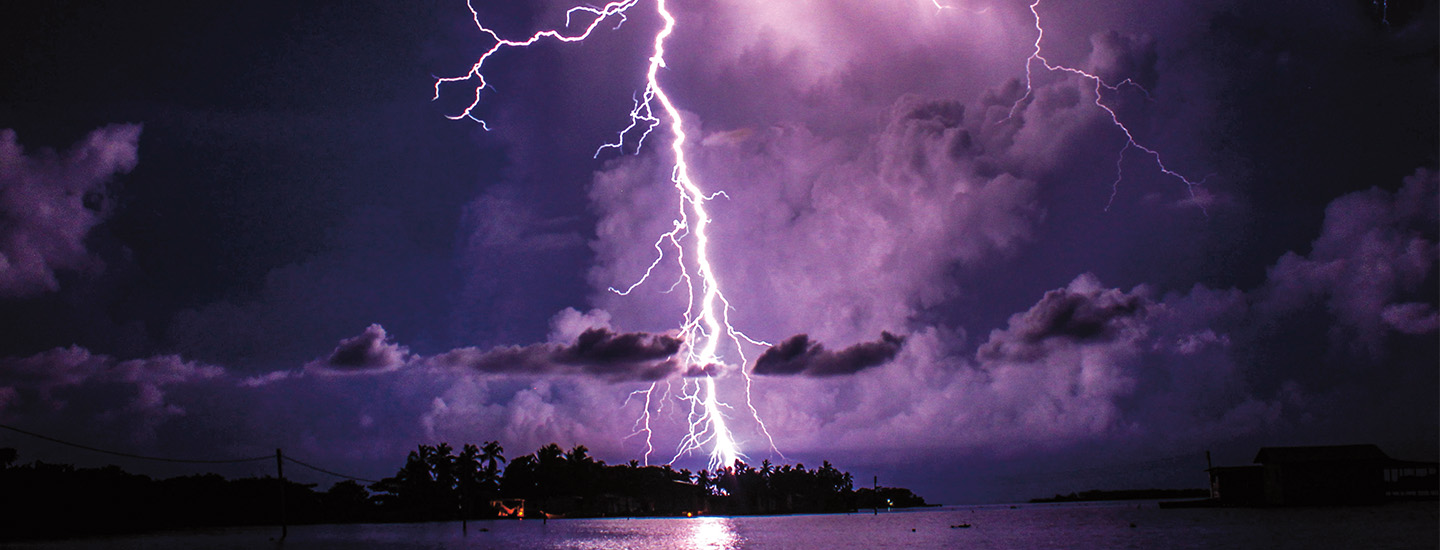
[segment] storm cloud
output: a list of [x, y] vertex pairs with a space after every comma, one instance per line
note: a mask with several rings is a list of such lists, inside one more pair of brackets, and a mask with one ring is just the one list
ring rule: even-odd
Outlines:
[[613, 382], [657, 380], [676, 373], [679, 364], [675, 356], [680, 350], [682, 341], [672, 335], [635, 332], [618, 333], [602, 327], [584, 329], [572, 343], [566, 344], [549, 342], [522, 346], [502, 346], [486, 350], [473, 347], [460, 348], [428, 358], [428, 364], [449, 368], [461, 368], [491, 374], [534, 375], [576, 374], [592, 376]]
[[79, 346], [63, 347], [24, 357], [0, 358], [0, 372], [5, 373], [0, 385], [0, 419], [57, 422], [76, 427], [89, 434], [112, 432], [106, 439], [117, 439], [131, 443], [153, 439], [157, 428], [167, 421], [187, 414], [186, 408], [172, 402], [167, 396], [169, 390], [223, 377], [224, 368], [186, 360], [174, 355], [124, 360], [96, 353]]
[[[0, 18], [0, 42], [16, 53], [0, 72], [0, 192], [0, 370], [0, 419], [39, 432], [157, 456], [264, 455], [280, 445], [329, 468], [379, 479], [417, 442], [501, 439], [509, 450], [582, 443], [616, 464], [646, 452], [634, 420], [650, 411], [655, 444], [678, 441], [689, 427], [680, 397], [703, 395], [711, 376], [733, 434], [755, 461], [768, 457], [761, 440], [806, 463], [839, 457], [958, 502], [1001, 500], [1137, 482], [1130, 472], [1086, 486], [975, 494], [987, 465], [1043, 462], [1072, 468], [1215, 451], [1217, 463], [1250, 460], [1255, 445], [1372, 440], [1405, 459], [1435, 456], [1440, 314], [1435, 2], [1339, 3], [1147, 0], [1103, 2], [958, 0], [945, 11], [924, 0], [799, 3], [750, 0], [668, 3], [676, 18], [659, 79], [684, 122], [690, 176], [707, 197], [710, 266], [725, 295], [724, 317], [747, 337], [721, 346], [723, 364], [689, 365], [677, 330], [695, 311], [679, 267], [697, 272], [695, 218], [679, 219], [668, 119], [637, 148], [595, 150], [624, 128], [662, 21], [651, 2], [636, 3], [623, 26], [601, 25], [588, 40], [497, 53], [476, 111], [490, 126], [445, 119], [477, 97], [458, 83], [431, 103], [430, 75], [464, 74], [492, 41], [474, 22], [513, 38], [565, 24], [567, 3], [456, 0], [425, 7], [197, 4], [196, 10], [134, 10], [110, 0], [81, 11], [36, 2], [23, 17]], [[1101, 75], [1115, 90], [1029, 59], [1037, 45], [1036, 12], [1044, 19], [1044, 59]], [[1196, 182], [1193, 188], [1160, 170], [1151, 154], [1126, 145], [1127, 134]], [[1203, 461], [1154, 486], [1203, 482]], [[95, 457], [30, 454], [82, 463]]]
[[[800, 378], [760, 398], [770, 409], [791, 411], [769, 423], [779, 433], [807, 433], [810, 446], [867, 448], [879, 441], [946, 441], [959, 448], [998, 450], [1070, 445], [1081, 441], [1141, 442], [1173, 450], [1225, 438], [1327, 437], [1396, 440], [1414, 433], [1410, 427], [1354, 424], [1350, 419], [1369, 414], [1378, 402], [1391, 412], [1426, 409], [1434, 400], [1434, 289], [1416, 286], [1437, 276], [1433, 197], [1440, 182], [1430, 170], [1411, 175], [1397, 191], [1365, 190], [1341, 196], [1330, 204], [1320, 233], [1307, 253], [1288, 252], [1276, 259], [1266, 280], [1250, 289], [1195, 286], [1185, 291], [1162, 293], [1147, 285], [1119, 289], [1086, 272], [1043, 295], [975, 345], [973, 355], [965, 356], [954, 345], [964, 336], [932, 327], [916, 331], [907, 338], [905, 353], [892, 362], [842, 379]], [[796, 336], [771, 351], [798, 356], [815, 345]]]
[[393, 342], [383, 327], [378, 324], [372, 324], [360, 335], [342, 340], [327, 358], [308, 363], [306, 368], [317, 368], [332, 372], [350, 372], [389, 371], [397, 369], [405, 365], [411, 356], [409, 349]]
[[985, 360], [1010, 359], [1032, 360], [1044, 354], [1047, 340], [1058, 339], [1081, 343], [1112, 341], [1128, 320], [1144, 316], [1147, 305], [1143, 297], [1138, 294], [1103, 288], [1093, 275], [1086, 274], [1079, 277], [1066, 288], [1048, 291], [1040, 301], [1030, 309], [1011, 318], [1007, 329], [993, 332], [989, 340], [978, 349], [978, 357]]
[[756, 360], [753, 369], [754, 374], [769, 375], [835, 376], [850, 374], [881, 365], [891, 360], [901, 351], [905, 338], [883, 331], [879, 340], [859, 343], [834, 352], [825, 349], [821, 343], [811, 341], [806, 334], [795, 335], [767, 349]]
[[1331, 336], [1332, 343], [1377, 355], [1385, 348], [1385, 335], [1392, 329], [1411, 334], [1421, 334], [1435, 330], [1436, 309], [1433, 299], [1436, 264], [1440, 259], [1440, 237], [1440, 214], [1434, 206], [1440, 202], [1440, 174], [1423, 168], [1406, 178], [1394, 193], [1374, 188], [1345, 195], [1332, 202], [1327, 208], [1320, 236], [1312, 242], [1308, 255], [1290, 252], [1282, 256], [1268, 271], [1268, 284], [1263, 292], [1262, 312], [1278, 317], [1295, 313], [1320, 300], [1337, 325]]

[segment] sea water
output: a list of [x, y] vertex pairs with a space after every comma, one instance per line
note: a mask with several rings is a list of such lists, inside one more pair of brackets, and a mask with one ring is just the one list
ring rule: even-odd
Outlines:
[[1440, 505], [1434, 502], [1393, 504], [1374, 507], [1275, 509], [1159, 509], [1155, 501], [1063, 504], [964, 506], [827, 515], [471, 521], [463, 530], [460, 522], [291, 526], [283, 542], [278, 527], [234, 528], [16, 544], [16, 548], [147, 549], [177, 548], [422, 549], [808, 549], [874, 549], [885, 548], [948, 549], [1313, 549], [1338, 548], [1393, 549], [1434, 549], [1440, 546]]

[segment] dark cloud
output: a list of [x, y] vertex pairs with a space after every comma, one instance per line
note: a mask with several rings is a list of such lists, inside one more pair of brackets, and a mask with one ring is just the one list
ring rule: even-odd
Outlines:
[[1032, 360], [1042, 353], [1047, 340], [1060, 339], [1078, 342], [1103, 342], [1113, 339], [1119, 326], [1129, 319], [1144, 316], [1147, 306], [1144, 298], [1138, 293], [1126, 293], [1119, 290], [1101, 288], [1093, 276], [1083, 275], [1068, 287], [1046, 292], [1043, 298], [1026, 312], [1012, 316], [1007, 329], [992, 334], [990, 341], [980, 347], [977, 356], [983, 359], [998, 359], [1007, 357], [1024, 360]]
[[1402, 333], [1419, 335], [1436, 331], [1440, 323], [1440, 319], [1434, 306], [1430, 304], [1411, 302], [1413, 303], [1395, 304], [1386, 306], [1382, 313], [1382, 320], [1389, 326]]
[[140, 125], [113, 125], [91, 132], [85, 139], [63, 154], [46, 150], [28, 156], [19, 143], [15, 130], [0, 129], [0, 298], [25, 297], [60, 289], [55, 271], [97, 269], [103, 264], [87, 249], [85, 240], [91, 229], [106, 217], [105, 185], [113, 175], [128, 172], [137, 164], [137, 144], [141, 130]]
[[1404, 180], [1403, 186], [1393, 193], [1379, 189], [1362, 190], [1337, 198], [1327, 207], [1320, 236], [1313, 241], [1309, 254], [1286, 253], [1269, 269], [1267, 285], [1260, 292], [1259, 308], [1264, 315], [1283, 318], [1320, 301], [1334, 320], [1331, 343], [1364, 351], [1367, 355], [1377, 356], [1384, 351], [1386, 334], [1391, 328], [1411, 335], [1434, 331], [1436, 314], [1434, 286], [1440, 228], [1440, 215], [1434, 205], [1440, 202], [1440, 176], [1429, 170], [1420, 170]]
[[225, 374], [222, 368], [184, 360], [178, 356], [166, 355], [122, 361], [78, 346], [69, 346], [27, 356], [0, 359], [0, 420], [20, 419], [31, 425], [61, 420], [85, 427], [86, 432], [118, 431], [109, 437], [135, 441], [153, 438], [155, 428], [170, 418], [187, 415], [187, 409], [171, 402], [167, 397], [167, 388], [218, 378]]
[[1089, 60], [1091, 73], [1102, 78], [1108, 84], [1115, 85], [1128, 81], [1148, 90], [1153, 89], [1158, 78], [1157, 67], [1157, 54], [1153, 38], [1124, 35], [1115, 31], [1094, 34], [1090, 38], [1092, 49]]
[[[1098, 457], [1176, 454], [1241, 437], [1294, 440], [1362, 437], [1436, 445], [1437, 205], [1433, 172], [1399, 179], [1436, 162], [1435, 2], [1389, 2], [1388, 26], [1372, 1], [1306, 11], [1303, 2], [1043, 2], [1046, 60], [1148, 87], [1100, 94], [1138, 141], [1164, 156], [1167, 167], [1207, 183], [1192, 195], [1125, 140], [1085, 79], [1033, 65], [1033, 94], [1020, 104], [1037, 32], [1027, 3], [967, 0], [937, 14], [928, 2], [833, 2], [817, 7], [765, 0], [677, 4], [663, 85], [684, 113], [693, 175], [712, 200], [711, 253], [736, 329], [780, 344], [755, 365], [756, 377], [752, 403], [785, 453], [872, 455], [953, 472], [962, 453], [1052, 453], [1062, 465], [1082, 455], [1066, 445], [1124, 441], [1132, 452], [1090, 453]], [[734, 366], [684, 364], [685, 343], [660, 335], [688, 305], [675, 268], [696, 258], [649, 246], [677, 223], [666, 125], [635, 155], [590, 157], [622, 127], [660, 22], [647, 3], [622, 27], [577, 44], [508, 53], [481, 105], [496, 132], [442, 118], [475, 96], [453, 88], [431, 104], [428, 75], [464, 72], [490, 43], [462, 2], [378, 10], [316, 6], [284, 11], [231, 7], [145, 15], [119, 2], [0, 21], [16, 61], [0, 69], [0, 119], [32, 148], [22, 154], [8, 134], [0, 179], [0, 329], [20, 359], [0, 360], [0, 417], [101, 443], [156, 427], [178, 456], [249, 442], [284, 447], [345, 472], [348, 460], [387, 468], [419, 439], [493, 437], [521, 449], [553, 441], [612, 447], [617, 462], [636, 457], [634, 385], [719, 373]], [[112, 120], [145, 120], [146, 159], [111, 202], [102, 181], [133, 166], [134, 139], [110, 133], [111, 157], [82, 155], [85, 133]], [[477, 3], [481, 21], [510, 37], [564, 22], [564, 7]], [[888, 327], [907, 327], [901, 354], [883, 338], [861, 346], [891, 361], [837, 377], [865, 357], [816, 343], [866, 341]], [[17, 175], [88, 166], [76, 173], [15, 186]], [[546, 337], [544, 318], [567, 306], [603, 308], [557, 320]], [[654, 264], [652, 283], [622, 297], [605, 289], [631, 284]], [[715, 379], [727, 399], [743, 380]], [[232, 376], [205, 377], [205, 364], [223, 365]]]
[[[535, 341], [537, 335], [525, 333], [525, 328], [541, 325], [545, 317], [580, 300], [579, 295], [568, 292], [535, 291], [537, 287], [583, 289], [585, 264], [578, 260], [587, 246], [581, 230], [585, 223], [580, 217], [548, 214], [532, 200], [526, 202], [524, 193], [535, 191], [523, 185], [501, 184], [491, 187], [464, 207], [461, 221], [468, 229], [460, 255], [464, 281], [458, 300], [468, 305], [454, 313], [461, 322], [485, 333], [487, 342]], [[507, 311], [503, 318], [493, 315], [493, 311]]]
[[632, 333], [615, 333], [605, 329], [595, 328], [581, 333], [574, 345], [568, 347], [560, 357], [562, 363], [603, 366], [668, 358], [678, 352], [681, 342], [678, 338], [662, 334]]
[[327, 358], [308, 363], [306, 368], [318, 368], [335, 372], [359, 372], [388, 371], [398, 369], [407, 363], [411, 355], [408, 349], [395, 343], [388, 337], [384, 328], [378, 324], [372, 324], [361, 334], [351, 338], [343, 339]]
[[812, 342], [807, 334], [796, 335], [766, 350], [756, 360], [753, 372], [762, 375], [801, 375], [822, 377], [851, 374], [887, 363], [899, 353], [906, 338], [883, 331], [879, 340], [859, 343], [835, 352], [828, 351], [818, 342]]
[[503, 346], [485, 350], [472, 347], [455, 349], [428, 359], [430, 363], [443, 367], [472, 369], [483, 373], [545, 375], [554, 374], [583, 374], [614, 381], [652, 381], [675, 374], [679, 363], [674, 357], [680, 350], [682, 341], [675, 336], [637, 332], [619, 333], [599, 326], [581, 332], [573, 343], [563, 344], [550, 342], [523, 346]]

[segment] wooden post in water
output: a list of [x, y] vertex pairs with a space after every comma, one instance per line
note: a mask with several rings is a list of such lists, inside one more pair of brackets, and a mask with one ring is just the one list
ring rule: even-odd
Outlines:
[[280, 521], [282, 529], [282, 533], [280, 539], [283, 541], [288, 534], [288, 527], [286, 515], [286, 482], [283, 471], [283, 455], [281, 449], [277, 447], [276, 452], [277, 473], [279, 478], [280, 492], [280, 504], [279, 508], [280, 514]]
[[873, 515], [878, 515], [878, 501], [879, 497], [878, 488], [878, 475], [873, 476], [872, 484], [873, 482], [872, 497]]

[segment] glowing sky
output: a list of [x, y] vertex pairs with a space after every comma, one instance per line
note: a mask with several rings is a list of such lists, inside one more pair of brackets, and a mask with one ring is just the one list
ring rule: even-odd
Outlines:
[[[1391, 2], [1385, 24], [1371, 2], [1045, 1], [1045, 60], [1148, 89], [1106, 91], [1105, 103], [1169, 168], [1205, 184], [1191, 189], [1132, 148], [1116, 169], [1125, 136], [1096, 105], [1092, 81], [1036, 70], [1026, 102], [1025, 69], [1037, 36], [1028, 1], [966, 0], [940, 11], [928, 0], [808, 2], [671, 0], [677, 22], [658, 76], [684, 119], [692, 177], [709, 194], [711, 253], [736, 327], [776, 348], [747, 347], [756, 409], [787, 458], [875, 475], [942, 502], [1001, 500], [1097, 487], [1201, 485], [1206, 448], [1222, 463], [1247, 463], [1257, 445], [1375, 442], [1396, 457], [1437, 456], [1440, 163], [1435, 2]], [[661, 21], [644, 0], [619, 29], [602, 24], [587, 41], [496, 54], [476, 114], [490, 125], [448, 120], [476, 98], [460, 88], [432, 102], [434, 77], [463, 74], [492, 43], [462, 1], [402, 6], [379, 2], [330, 7], [276, 2], [139, 14], [119, 3], [1, 8], [0, 39], [12, 54], [0, 71], [0, 423], [100, 446], [163, 456], [250, 456], [273, 449], [367, 478], [390, 475], [416, 443], [500, 441], [516, 457], [546, 443], [583, 444], [610, 463], [641, 457], [634, 390], [681, 381], [675, 332], [687, 306], [672, 264], [660, 263], [651, 283], [619, 296], [656, 258], [655, 239], [675, 227], [674, 157], [660, 144], [594, 153], [627, 125]], [[568, 3], [475, 2], [476, 18], [508, 39], [563, 25]], [[112, 460], [0, 432], [0, 442], [29, 458], [104, 465]], [[753, 460], [781, 461], [743, 408], [730, 411], [735, 437]], [[659, 462], [670, 458], [687, 410], [673, 401], [655, 415]], [[679, 465], [703, 468], [705, 456], [689, 455]], [[180, 472], [124, 461], [135, 471]], [[736, 390], [734, 369], [716, 381]]]

